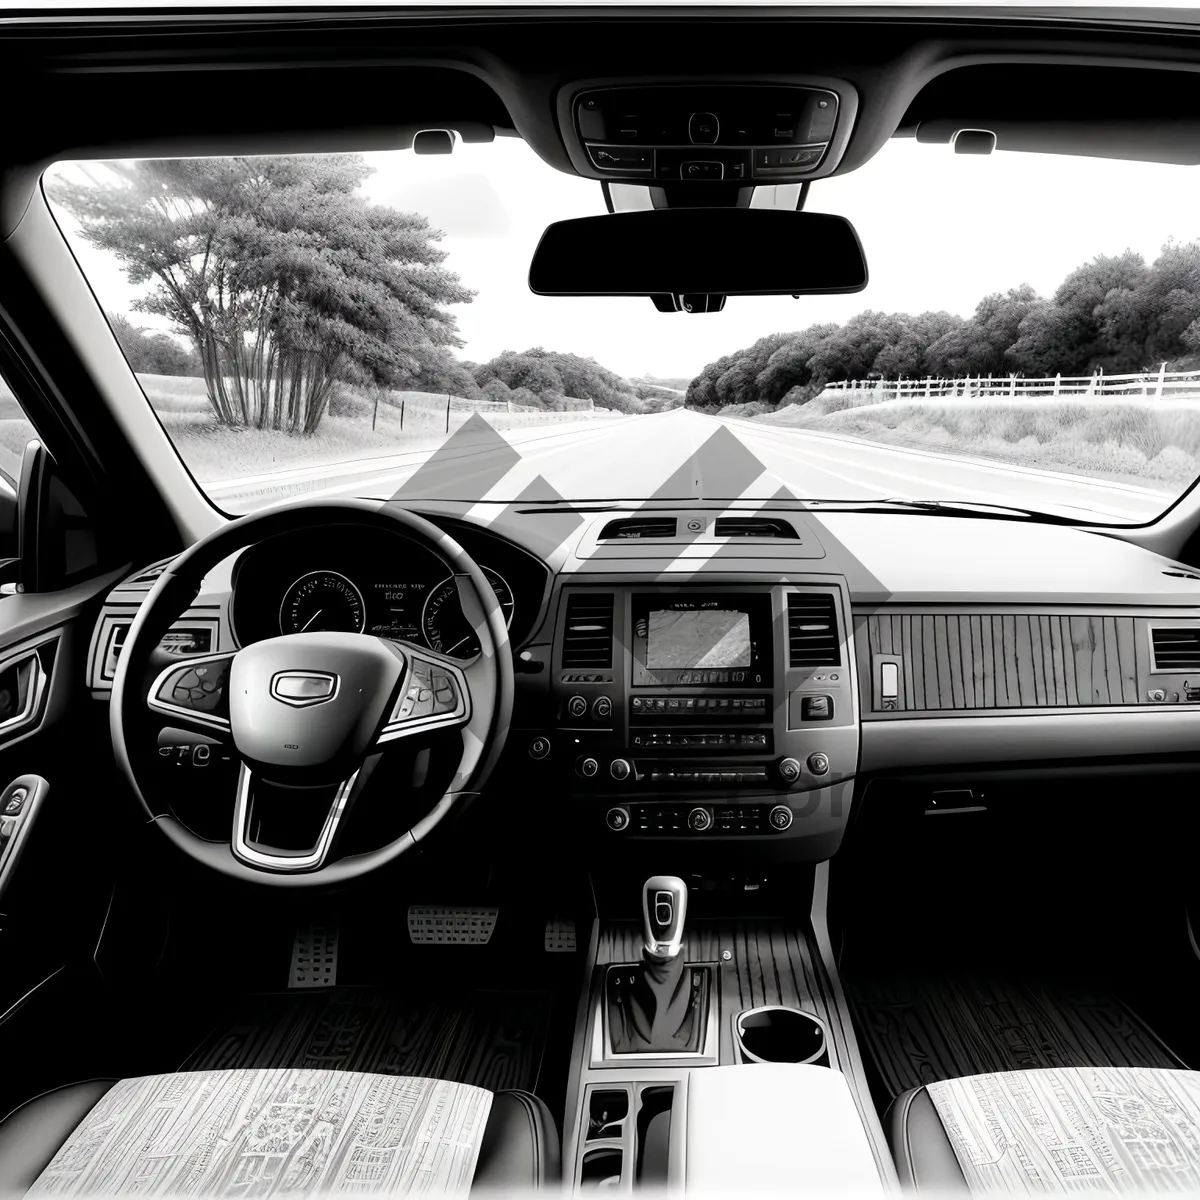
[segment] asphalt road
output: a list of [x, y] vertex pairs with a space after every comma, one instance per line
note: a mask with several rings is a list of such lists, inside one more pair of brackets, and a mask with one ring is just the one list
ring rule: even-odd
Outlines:
[[459, 431], [439, 449], [412, 450], [387, 457], [279, 472], [207, 486], [211, 495], [230, 510], [245, 511], [295, 495], [363, 495], [416, 501], [423, 497], [469, 501], [659, 499], [768, 499], [782, 492], [801, 499], [864, 500], [887, 498], [966, 500], [1031, 508], [1085, 520], [1139, 521], [1157, 516], [1174, 496], [1166, 491], [926, 451], [874, 444], [847, 437], [677, 410], [669, 413], [495, 432], [481, 420]]

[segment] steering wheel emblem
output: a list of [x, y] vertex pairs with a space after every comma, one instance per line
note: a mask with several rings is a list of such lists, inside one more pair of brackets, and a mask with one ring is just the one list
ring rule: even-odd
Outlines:
[[271, 678], [270, 693], [273, 698], [292, 707], [301, 708], [329, 702], [337, 695], [339, 684], [339, 675], [325, 672], [295, 670], [278, 672]]

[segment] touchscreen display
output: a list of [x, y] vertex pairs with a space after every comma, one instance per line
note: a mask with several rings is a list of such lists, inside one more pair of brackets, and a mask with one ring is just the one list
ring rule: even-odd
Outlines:
[[749, 615], [745, 610], [712, 608], [654, 610], [649, 611], [646, 635], [645, 666], [652, 670], [697, 668], [748, 667], [752, 662], [752, 646]]

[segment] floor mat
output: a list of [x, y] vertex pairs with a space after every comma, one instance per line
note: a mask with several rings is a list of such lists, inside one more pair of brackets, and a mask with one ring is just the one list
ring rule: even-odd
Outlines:
[[1105, 988], [1086, 983], [1043, 980], [1014, 982], [987, 972], [917, 970], [846, 972], [844, 978], [862, 1048], [870, 1055], [889, 1098], [928, 1082], [987, 1072], [1058, 1066], [1115, 1066], [1180, 1067], [1185, 1065], [1132, 1010]]
[[248, 998], [188, 1058], [180, 1069], [189, 1070], [253, 1067], [311, 1067], [431, 1077], [499, 1090], [509, 1088], [533, 1090], [537, 1082], [552, 1008], [548, 992], [470, 992], [443, 999], [413, 999], [400, 992], [370, 987], [339, 987], [320, 992], [257, 995]]

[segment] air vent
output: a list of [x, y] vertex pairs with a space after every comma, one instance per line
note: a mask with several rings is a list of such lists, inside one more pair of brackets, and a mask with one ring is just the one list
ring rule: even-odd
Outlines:
[[613, 594], [574, 593], [568, 596], [561, 665], [565, 668], [611, 668], [613, 655]]
[[614, 540], [660, 538], [670, 538], [676, 535], [676, 520], [672, 518], [630, 518], [611, 521], [604, 527], [599, 540]]
[[799, 539], [795, 530], [787, 521], [771, 518], [755, 518], [725, 517], [716, 519], [714, 531], [716, 537], [739, 537]]
[[789, 663], [792, 668], [840, 665], [840, 647], [834, 598], [832, 594], [819, 592], [791, 592], [787, 594]]
[[1155, 669], [1159, 671], [1200, 671], [1200, 625], [1189, 627], [1174, 626], [1168, 627], [1152, 627], [1151, 634]]
[[170, 564], [172, 560], [168, 558], [150, 566], [129, 579], [121, 587], [125, 589], [137, 588], [148, 590], [157, 580]]

